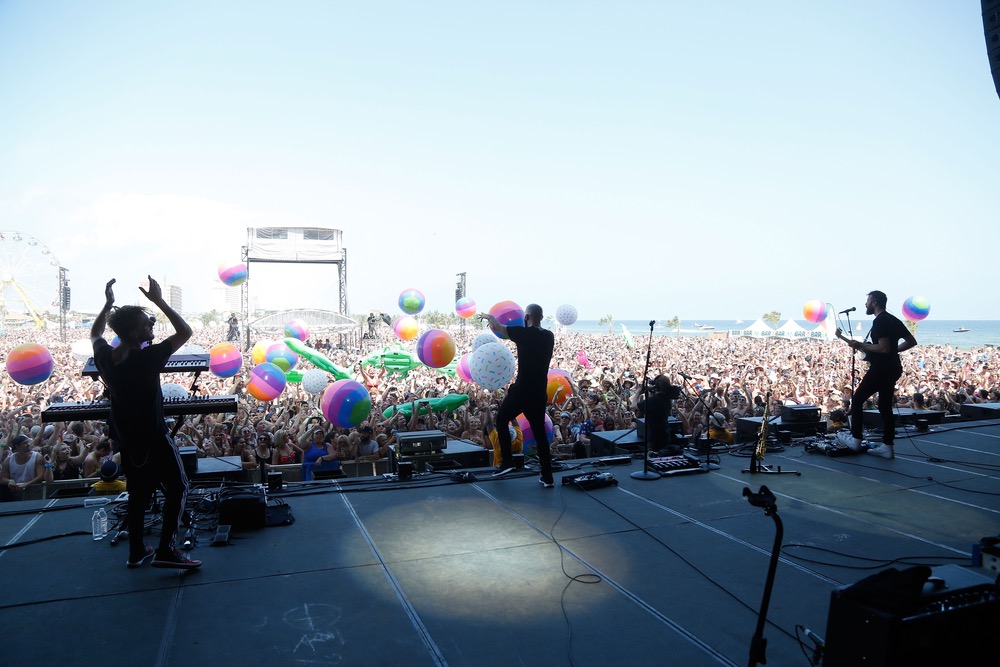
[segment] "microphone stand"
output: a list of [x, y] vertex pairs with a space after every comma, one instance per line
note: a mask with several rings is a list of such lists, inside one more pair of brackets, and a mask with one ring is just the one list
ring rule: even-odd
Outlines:
[[[857, 384], [856, 371], [856, 356], [852, 349], [851, 360], [851, 368], [852, 390], [852, 402], [853, 400], [853, 394]], [[845, 313], [847, 318], [848, 330], [852, 341], [854, 337], [851, 322], [850, 313], [849, 311]]]
[[643, 376], [643, 395], [647, 406], [646, 415], [647, 422], [645, 423], [643, 442], [644, 446], [643, 453], [643, 470], [633, 472], [630, 476], [635, 479], [654, 480], [661, 477], [660, 473], [649, 469], [649, 440], [650, 434], [648, 420], [648, 403], [649, 399], [648, 382], [648, 373], [651, 355], [651, 347], [653, 331], [655, 320], [651, 320], [649, 323], [650, 332], [648, 341], [646, 361]]
[[761, 486], [758, 493], [754, 493], [746, 486], [742, 492], [752, 506], [764, 509], [765, 516], [771, 517], [775, 524], [776, 531], [771, 553], [762, 599], [755, 631], [750, 643], [748, 666], [753, 667], [759, 664], [767, 664], [766, 655], [767, 639], [763, 636], [783, 535], [783, 526], [777, 511], [775, 495], [765, 486]]
[[[704, 431], [706, 438], [706, 461], [699, 465], [703, 471], [717, 470], [721, 468], [720, 464], [712, 462], [711, 458], [712, 448], [712, 440], [709, 436], [709, 430], [711, 427], [711, 409], [702, 397], [700, 393], [694, 390], [695, 402], [693, 407], [696, 409], [699, 403], [705, 408], [706, 417], [705, 418]], [[691, 377], [681, 372], [680, 375], [685, 380], [685, 385], [688, 389], [688, 395], [692, 395], [692, 389], [689, 381]]]

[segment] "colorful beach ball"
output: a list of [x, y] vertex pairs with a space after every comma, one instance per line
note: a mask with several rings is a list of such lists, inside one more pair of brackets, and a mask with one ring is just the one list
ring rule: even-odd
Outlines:
[[180, 400], [188, 398], [189, 394], [188, 390], [179, 384], [175, 383], [168, 383], [161, 385], [161, 392], [164, 400]]
[[930, 307], [928, 300], [922, 296], [911, 296], [904, 301], [902, 309], [903, 315], [907, 320], [915, 322], [923, 320], [929, 315]]
[[54, 360], [50, 352], [42, 344], [28, 343], [13, 348], [7, 356], [6, 367], [11, 378], [17, 383], [23, 385], [32, 385], [40, 383], [46, 380], [51, 376], [54, 365]]
[[245, 282], [248, 276], [248, 269], [246, 265], [241, 263], [237, 264], [231, 264], [223, 262], [218, 266], [218, 274], [221, 281], [226, 285], [231, 287], [240, 285]]
[[252, 369], [247, 387], [247, 391], [255, 398], [261, 401], [267, 402], [278, 398], [286, 386], [286, 380], [284, 372], [274, 363], [264, 362], [257, 365]]
[[454, 359], [456, 352], [455, 342], [451, 335], [440, 329], [430, 329], [420, 336], [416, 349], [418, 358], [424, 365], [434, 368], [442, 368], [446, 366]]
[[466, 353], [460, 357], [458, 363], [456, 364], [455, 371], [459, 378], [466, 382], [473, 382], [469, 365], [469, 361], [472, 353]]
[[487, 344], [496, 343], [496, 336], [491, 331], [487, 331], [480, 334], [474, 339], [472, 348], [473, 352], [483, 345]]
[[460, 318], [467, 319], [474, 317], [476, 314], [476, 304], [473, 299], [467, 297], [459, 299], [456, 303], [455, 310]]
[[[508, 326], [524, 326], [524, 311], [519, 305], [512, 301], [501, 301], [490, 308], [489, 313], [495, 317], [499, 323]], [[505, 339], [508, 337], [494, 332], [497, 337]]]
[[371, 397], [367, 389], [358, 382], [344, 378], [335, 382], [325, 389], [321, 402], [321, 409], [326, 419], [336, 426], [342, 428], [348, 428], [356, 426], [366, 419], [371, 412], [372, 404]]
[[[548, 370], [547, 379], [547, 385], [546, 389], [548, 402], [551, 403], [555, 400], [561, 403], [571, 396], [573, 392], [570, 373], [564, 370], [556, 368]], [[558, 396], [555, 395], [558, 390]]]
[[394, 322], [393, 327], [394, 333], [400, 340], [407, 341], [412, 340], [417, 337], [419, 330], [419, 326], [416, 319], [408, 315], [398, 317]]
[[241, 352], [234, 344], [227, 342], [215, 344], [209, 351], [209, 370], [218, 377], [223, 378], [227, 378], [232, 377], [237, 374], [242, 365], [243, 358]]
[[312, 369], [303, 374], [301, 385], [307, 393], [314, 395], [324, 391], [329, 384], [329, 378], [326, 372], [320, 369]]
[[[523, 444], [525, 451], [530, 446], [537, 446], [537, 440], [523, 412], [516, 417], [517, 422], [522, 431], [523, 437]], [[545, 422], [545, 433], [548, 444], [553, 441], [554, 433], [554, 426], [550, 417], [546, 414], [544, 418]]]
[[293, 319], [284, 325], [284, 331], [285, 337], [295, 338], [296, 339], [303, 342], [307, 340], [309, 336], [309, 330], [307, 325], [302, 319]]
[[575, 323], [578, 317], [577, 309], [573, 306], [569, 304], [563, 304], [558, 307], [556, 313], [556, 320], [561, 324], [565, 326], [569, 326]]
[[470, 373], [474, 381], [483, 388], [490, 390], [495, 390], [504, 387], [513, 379], [516, 368], [516, 362], [513, 354], [503, 343], [495, 342], [481, 346], [473, 352], [469, 364]]
[[806, 320], [813, 323], [820, 323], [827, 319], [827, 305], [823, 300], [815, 299], [805, 302], [803, 309], [803, 314]]
[[258, 340], [251, 350], [251, 360], [255, 365], [266, 362], [266, 358], [267, 350], [276, 342], [272, 340]]
[[398, 304], [401, 310], [405, 313], [412, 315], [420, 313], [423, 309], [425, 305], [425, 298], [422, 292], [413, 288], [407, 289], [400, 293], [398, 300]]
[[298, 360], [298, 356], [282, 341], [277, 341], [268, 347], [265, 356], [265, 360], [278, 366], [282, 371], [286, 373], [294, 367]]

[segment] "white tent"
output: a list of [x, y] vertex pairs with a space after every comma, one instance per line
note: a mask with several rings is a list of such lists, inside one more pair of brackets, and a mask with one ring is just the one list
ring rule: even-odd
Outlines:
[[809, 333], [794, 320], [790, 319], [775, 329], [774, 335], [775, 337], [795, 339], [806, 339], [809, 337]]
[[768, 338], [774, 336], [774, 330], [762, 320], [758, 319], [748, 327], [744, 329], [731, 331], [732, 335], [739, 336], [743, 336], [761, 338]]

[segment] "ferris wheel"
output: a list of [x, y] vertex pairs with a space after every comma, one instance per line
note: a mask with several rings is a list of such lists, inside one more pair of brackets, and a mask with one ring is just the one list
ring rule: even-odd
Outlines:
[[10, 230], [0, 230], [0, 315], [3, 325], [21, 323], [30, 319], [38, 326], [44, 326], [42, 315], [48, 311], [58, 310], [60, 262], [41, 241], [26, 233]]

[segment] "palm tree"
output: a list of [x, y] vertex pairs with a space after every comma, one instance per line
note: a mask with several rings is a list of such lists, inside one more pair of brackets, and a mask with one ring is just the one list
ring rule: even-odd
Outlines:
[[205, 327], [207, 327], [213, 322], [221, 322], [221, 315], [218, 310], [214, 309], [206, 313], [201, 314], [199, 318]]
[[761, 318], [764, 322], [768, 323], [772, 326], [776, 326], [780, 320], [781, 316], [780, 311], [771, 311], [764, 314]]
[[614, 319], [613, 315], [608, 314], [601, 317], [598, 321], [598, 325], [609, 324], [609, 334], [613, 333], [613, 329]]
[[680, 327], [679, 329], [681, 321], [677, 315], [666, 321], [666, 327], [669, 329], [675, 329], [679, 338]]

